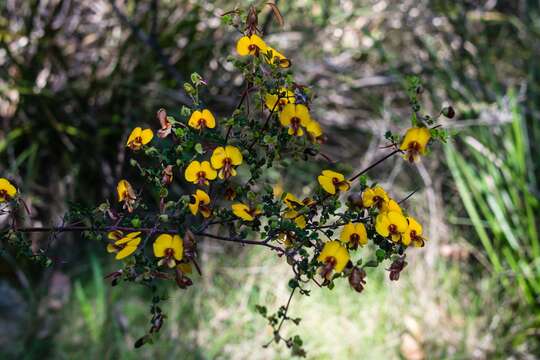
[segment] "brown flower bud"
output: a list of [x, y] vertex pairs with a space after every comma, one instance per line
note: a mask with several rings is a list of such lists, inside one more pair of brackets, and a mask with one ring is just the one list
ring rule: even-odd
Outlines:
[[158, 131], [157, 133], [159, 138], [164, 138], [168, 136], [171, 133], [172, 129], [172, 125], [169, 121], [167, 117], [167, 113], [165, 109], [161, 108], [162, 109], [159, 109], [156, 115], [161, 127]]
[[236, 197], [236, 193], [234, 189], [230, 187], [228, 187], [225, 191], [224, 197], [226, 198], [224, 199], [231, 201], [235, 199]]
[[171, 165], [167, 165], [162, 172], [162, 185], [167, 186], [171, 184], [173, 180], [173, 166]]
[[351, 193], [348, 197], [348, 203], [355, 207], [362, 208], [363, 206], [362, 197], [361, 193], [357, 192], [353, 192], [355, 193]]
[[399, 280], [400, 274], [402, 270], [406, 267], [407, 263], [405, 260], [405, 255], [403, 256], [398, 258], [392, 262], [389, 269], [386, 270], [390, 272], [389, 276], [390, 280], [395, 281]]
[[181, 270], [177, 269], [176, 272], [175, 281], [179, 288], [184, 289], [192, 285], [193, 283], [191, 279], [184, 275], [184, 274]]
[[357, 267], [354, 267], [348, 277], [349, 283], [353, 289], [355, 289], [358, 293], [362, 292], [366, 283], [365, 278], [367, 276], [364, 270]]
[[450, 119], [452, 119], [455, 115], [455, 111], [452, 106], [447, 106], [442, 109], [441, 112], [444, 116]]

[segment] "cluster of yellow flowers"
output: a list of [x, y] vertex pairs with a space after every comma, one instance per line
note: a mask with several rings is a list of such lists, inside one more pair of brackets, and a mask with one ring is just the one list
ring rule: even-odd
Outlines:
[[[375, 219], [375, 231], [381, 236], [389, 239], [395, 243], [400, 243], [406, 246], [412, 245], [416, 247], [423, 247], [425, 239], [422, 235], [422, 227], [413, 217], [404, 215], [403, 211], [397, 202], [389, 197], [385, 190], [381, 186], [376, 186], [372, 188], [366, 188], [362, 194], [362, 207], [366, 209], [378, 209], [378, 214]], [[340, 273], [345, 267], [350, 258], [348, 250], [353, 250], [368, 243], [367, 231], [365, 226], [362, 222], [354, 223], [351, 222], [343, 226], [339, 241], [326, 242], [318, 258], [323, 265], [321, 269], [321, 273], [325, 278], [329, 279], [333, 271]]]
[[[397, 202], [390, 198], [380, 186], [364, 189], [362, 196], [362, 208], [378, 210], [374, 226], [377, 234], [403, 246], [423, 246], [422, 227], [414, 218], [405, 215]], [[311, 141], [321, 141], [323, 134], [319, 123], [312, 119], [307, 104], [298, 103], [294, 91], [282, 86], [276, 93], [267, 93], [264, 98], [264, 103], [271, 113], [277, 112], [280, 123], [291, 136], [302, 136], [307, 132]], [[218, 179], [226, 180], [237, 175], [236, 168], [242, 164], [244, 158], [241, 151], [236, 145], [216, 146], [208, 160], [192, 160], [183, 171], [185, 180], [198, 186], [209, 186], [211, 181]], [[326, 242], [317, 259], [321, 264], [320, 273], [328, 280], [334, 272], [338, 273], [343, 271], [350, 258], [349, 251], [364, 246], [369, 242], [365, 224], [360, 222], [351, 222], [343, 226], [340, 239]], [[259, 36], [254, 34], [239, 38], [236, 48], [238, 55], [245, 56], [263, 57], [268, 63], [282, 67], [290, 67], [290, 61], [282, 54], [266, 44]], [[182, 258], [183, 240], [177, 235], [160, 234], [154, 242], [154, 255], [161, 259], [158, 263], [172, 267], [177, 266]], [[399, 148], [406, 160], [415, 161], [426, 152], [427, 145], [431, 137], [429, 129], [424, 127], [413, 127], [407, 131]], [[301, 201], [288, 192], [283, 199], [286, 208], [282, 213], [283, 218], [293, 220], [297, 227], [304, 230], [308, 222], [304, 209], [314, 206], [317, 202], [308, 198]], [[135, 252], [141, 241], [140, 231], [124, 235], [118, 232], [111, 232], [108, 238], [113, 242], [107, 246], [108, 252], [115, 252], [117, 259], [122, 259]], [[351, 183], [343, 174], [326, 168], [318, 177], [318, 182], [323, 190], [330, 196], [346, 192], [350, 189]], [[200, 214], [205, 218], [209, 218], [212, 214], [211, 198], [207, 192], [197, 188], [188, 207], [192, 215]], [[201, 132], [216, 127], [216, 119], [209, 109], [194, 110], [187, 123], [189, 127]], [[153, 130], [137, 127], [131, 132], [126, 145], [134, 151], [139, 150], [153, 139]], [[263, 213], [259, 207], [237, 202], [231, 205], [233, 214], [244, 221], [249, 222], [254, 220]], [[119, 201], [124, 203], [124, 208], [131, 212], [137, 199], [136, 193], [126, 180], [121, 180], [117, 187]], [[172, 126], [164, 113], [157, 114], [162, 126], [157, 135], [161, 138], [167, 136], [171, 131]], [[167, 178], [168, 183], [172, 182], [172, 166], [168, 166], [164, 174]], [[292, 242], [288, 238], [284, 243], [290, 247]], [[287, 234], [281, 233], [280, 238], [287, 238]], [[0, 189], [0, 200], [3, 193]]]
[[[297, 104], [293, 90], [282, 87], [275, 93], [269, 93], [265, 95], [265, 105], [271, 112], [278, 111], [280, 124], [288, 129], [288, 135], [304, 136], [304, 128], [312, 141], [321, 141], [323, 133], [320, 124], [311, 117], [308, 107], [304, 104]], [[237, 53], [242, 56], [256, 56], [268, 54], [265, 58], [269, 63], [276, 63], [282, 67], [289, 67], [291, 63], [284, 55], [269, 46], [258, 36], [254, 35], [241, 37], [237, 43]]]

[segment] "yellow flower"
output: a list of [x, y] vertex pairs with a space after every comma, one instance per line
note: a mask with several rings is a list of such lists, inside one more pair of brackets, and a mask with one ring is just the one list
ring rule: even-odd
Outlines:
[[107, 244], [107, 251], [110, 253], [116, 253], [116, 259], [119, 260], [127, 257], [136, 251], [139, 244], [140, 244], [141, 240], [140, 236], [141, 232], [133, 232], [123, 236], [122, 232], [118, 231], [113, 231], [108, 234], [109, 240], [115, 240], [114, 244]]
[[238, 148], [233, 146], [227, 146], [225, 147], [218, 147], [214, 150], [210, 160], [213, 168], [219, 170], [218, 174], [219, 174], [220, 179], [227, 179], [237, 174], [235, 167], [241, 164], [243, 160], [243, 156]]
[[280, 122], [283, 126], [288, 128], [288, 135], [302, 136], [304, 134], [304, 130], [301, 128], [307, 126], [311, 120], [308, 108], [302, 104], [297, 104], [299, 105], [289, 103], [283, 107], [282, 111], [279, 118]]
[[281, 53], [274, 49], [270, 47], [267, 47], [267, 53], [269, 56], [265, 57], [266, 61], [270, 64], [276, 64], [280, 67], [283, 68], [287, 68], [291, 66], [291, 61], [287, 58]]
[[318, 181], [322, 188], [328, 193], [333, 195], [338, 191], [346, 191], [350, 189], [350, 184], [341, 173], [339, 173], [329, 170], [323, 170], [321, 175], [318, 176]]
[[272, 110], [276, 110], [276, 107], [279, 111], [286, 105], [290, 103], [293, 104], [295, 103], [295, 99], [294, 92], [283, 87], [275, 94], [269, 94], [271, 93], [265, 95], [265, 104], [268, 109]]
[[188, 122], [188, 125], [193, 128], [200, 130], [202, 130], [205, 128], [209, 128], [211, 129], [215, 127], [216, 123], [214, 116], [207, 108], [201, 111], [197, 110], [193, 112]]
[[398, 242], [401, 238], [403, 234], [407, 231], [408, 225], [406, 218], [400, 213], [393, 211], [388, 212], [382, 212], [377, 216], [375, 224], [375, 228], [377, 233], [384, 237], [390, 237], [394, 242]]
[[367, 233], [366, 229], [363, 223], [354, 223], [350, 222], [343, 227], [340, 238], [341, 242], [349, 244], [349, 248], [356, 249], [359, 245], [364, 246], [368, 243]]
[[304, 229], [307, 225], [306, 221], [305, 216], [294, 210], [288, 210], [284, 212], [283, 217], [287, 219], [292, 219], [295, 223], [300, 229]]
[[388, 212], [393, 211], [397, 212], [401, 214], [402, 212], [402, 210], [398, 203], [394, 200], [393, 199], [389, 199], [387, 202], [383, 202], [381, 207], [380, 210], [382, 212]]
[[317, 259], [317, 260], [323, 264], [323, 266], [320, 271], [321, 275], [326, 279], [329, 280], [333, 271], [339, 273], [343, 271], [348, 262], [350, 258], [349, 254], [346, 248], [341, 245], [339, 241], [332, 241], [325, 243], [323, 249]]
[[17, 189], [12, 185], [10, 181], [4, 178], [0, 178], [0, 203], [7, 201], [8, 201], [12, 198], [17, 194]]
[[306, 220], [305, 216], [300, 213], [299, 210], [306, 206], [310, 206], [314, 201], [306, 197], [302, 202], [291, 193], [287, 193], [284, 198], [284, 202], [288, 209], [288, 210], [284, 212], [283, 217], [287, 219], [293, 219], [297, 226], [302, 229], [306, 228]]
[[401, 144], [400, 150], [407, 152], [403, 157], [411, 162], [419, 160], [420, 155], [424, 155], [426, 151], [426, 147], [431, 137], [430, 129], [423, 127], [417, 127], [408, 129]]
[[240, 218], [246, 221], [253, 221], [256, 217], [262, 213], [259, 209], [255, 208], [250, 208], [249, 206], [242, 203], [236, 203], [231, 205], [232, 210], [235, 215]]
[[408, 228], [406, 232], [402, 235], [402, 243], [407, 246], [412, 243], [413, 246], [418, 247], [423, 247], [425, 243], [425, 239], [422, 235], [422, 226], [412, 217], [407, 217], [408, 224]]
[[364, 207], [369, 208], [373, 206], [380, 208], [386, 205], [389, 200], [389, 198], [387, 194], [383, 188], [379, 186], [375, 186], [374, 188], [366, 188], [362, 195], [362, 202]]
[[150, 129], [146, 129], [144, 130], [140, 127], [136, 127], [131, 133], [129, 137], [126, 145], [133, 150], [138, 150], [144, 145], [145, 145], [151, 141], [153, 137], [153, 131]]
[[268, 47], [264, 41], [257, 35], [254, 34], [250, 36], [244, 36], [239, 39], [236, 46], [237, 53], [241, 56], [245, 56], [249, 55], [258, 56], [261, 52], [265, 53]]
[[213, 180], [217, 177], [217, 173], [212, 167], [208, 161], [199, 162], [195, 160], [191, 162], [185, 170], [185, 179], [188, 181], [198, 185], [209, 185], [209, 180]]
[[210, 198], [208, 194], [203, 191], [198, 189], [195, 194], [192, 195], [192, 202], [188, 205], [192, 214], [195, 215], [200, 211], [204, 218], [210, 217], [211, 213], [211, 209], [209, 206], [210, 202]]
[[159, 258], [163, 258], [158, 262], [158, 266], [165, 264], [170, 268], [175, 267], [177, 261], [182, 260], [183, 256], [183, 241], [179, 235], [160, 234], [156, 239], [153, 244], [153, 249], [155, 257]]
[[324, 141], [322, 140], [323, 134], [322, 129], [319, 123], [312, 119], [307, 123], [306, 130], [312, 142], [317, 142], [321, 143]]
[[131, 213], [133, 210], [133, 206], [136, 199], [136, 195], [130, 183], [126, 180], [120, 180], [117, 185], [117, 189], [118, 199], [119, 202], [123, 202], [124, 204], [123, 208], [129, 210], [127, 211]]

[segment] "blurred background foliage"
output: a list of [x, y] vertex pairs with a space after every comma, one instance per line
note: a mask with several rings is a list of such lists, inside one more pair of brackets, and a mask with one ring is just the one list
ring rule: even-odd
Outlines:
[[[424, 223], [429, 239], [427, 247], [415, 252], [399, 283], [391, 283], [382, 274], [368, 273], [367, 289], [359, 295], [344, 286], [312, 292], [312, 296], [294, 299], [290, 313], [304, 318], [294, 332], [302, 333], [309, 358], [325, 359], [438, 358], [465, 359], [507, 358], [534, 359], [540, 352], [540, 270], [539, 215], [540, 137], [540, 6], [538, 1], [462, 0], [303, 0], [277, 2], [286, 20], [285, 27], [276, 26], [267, 7], [259, 17], [268, 41], [292, 59], [299, 82], [313, 87], [318, 95], [314, 112], [330, 138], [324, 150], [332, 158], [360, 169], [377, 157], [386, 131], [403, 132], [409, 121], [409, 107], [403, 87], [405, 75], [420, 75], [425, 87], [423, 101], [428, 112], [448, 103], [455, 107], [458, 117], [443, 124], [459, 134], [446, 148], [438, 148], [416, 167], [395, 159], [370, 175], [373, 180], [394, 188], [398, 199], [419, 188], [407, 205]], [[0, 175], [15, 180], [33, 213], [27, 224], [58, 224], [71, 203], [90, 206], [112, 199], [115, 182], [130, 172], [124, 146], [129, 129], [141, 123], [156, 128], [155, 113], [160, 106], [177, 116], [181, 105], [189, 103], [181, 87], [192, 72], [198, 72], [210, 83], [203, 99], [217, 114], [226, 115], [238, 100], [242, 80], [227, 62], [239, 34], [220, 25], [220, 15], [249, 1], [149, 0], [145, 1], [3, 0], [0, 4]], [[276, 347], [259, 348], [272, 337], [263, 319], [256, 314], [255, 305], [261, 303], [274, 310], [287, 299], [288, 267], [264, 251], [203, 242], [200, 255], [204, 273], [188, 291], [171, 291], [166, 307], [169, 316], [157, 344], [134, 351], [131, 344], [148, 328], [148, 291], [132, 287], [110, 288], [101, 278], [114, 269], [114, 260], [104, 254], [102, 246], [76, 236], [30, 237], [35, 250], [47, 244], [57, 259], [47, 270], [16, 259], [10, 251], [0, 252], [0, 351], [4, 358], [221, 358], [248, 359], [287, 358], [289, 353]], [[286, 168], [270, 174], [278, 185], [302, 194], [323, 164]]]

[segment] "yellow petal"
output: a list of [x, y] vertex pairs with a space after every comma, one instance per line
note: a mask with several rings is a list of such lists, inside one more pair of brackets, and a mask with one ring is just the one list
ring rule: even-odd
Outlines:
[[367, 244], [368, 240], [367, 236], [367, 232], [364, 224], [362, 223], [357, 223], [355, 226], [355, 234], [356, 232], [359, 236], [359, 242], [361, 246], [363, 246]]
[[192, 214], [192, 215], [196, 215], [198, 211], [199, 207], [200, 200], [196, 195], [192, 195], [193, 201], [193, 203], [188, 204], [188, 206]]
[[211, 164], [214, 169], [221, 169], [223, 166], [223, 161], [226, 157], [226, 155], [225, 148], [221, 147], [218, 147], [214, 150], [210, 160]]
[[389, 227], [390, 223], [386, 213], [382, 213], [377, 216], [375, 225], [375, 229], [378, 234], [384, 237], [388, 237], [389, 235]]
[[391, 224], [394, 224], [396, 227], [398, 232], [402, 233], [406, 231], [408, 227], [408, 224], [406, 218], [400, 213], [395, 211], [391, 211], [387, 213], [388, 218]]
[[[254, 34], [250, 36], [250, 42], [258, 48], [260, 52], [265, 53], [267, 50], [267, 46], [265, 42], [258, 36]], [[252, 54], [253, 56], [253, 51]]]
[[207, 109], [204, 109], [202, 113], [202, 117], [206, 120], [206, 127], [211, 128], [215, 128], [216, 123], [214, 115]]
[[292, 117], [295, 117], [296, 112], [295, 111], [295, 105], [293, 104], [286, 104], [283, 108], [280, 114], [279, 120], [282, 126], [286, 127], [290, 126]]
[[243, 160], [243, 158], [242, 154], [238, 148], [233, 146], [226, 146], [225, 150], [226, 154], [231, 160], [232, 165], [233, 165], [237, 166], [241, 164]]
[[267, 108], [271, 110], [276, 108], [277, 107], [278, 99], [278, 95], [270, 94], [266, 94], [265, 97], [265, 104]]
[[144, 145], [148, 143], [152, 140], [153, 136], [153, 131], [150, 129], [146, 129], [141, 132], [141, 134], [142, 144]]
[[322, 173], [322, 175], [328, 177], [332, 179], [335, 178], [340, 182], [344, 181], [345, 179], [343, 174], [330, 170], [323, 170]]
[[381, 211], [385, 211], [387, 212], [392, 211], [397, 212], [401, 214], [402, 212], [402, 210], [398, 203], [394, 200], [393, 199], [389, 199], [387, 202], [383, 202], [383, 206], [381, 207]]
[[247, 205], [240, 203], [236, 203], [231, 205], [232, 210], [235, 215], [240, 218], [246, 221], [253, 221], [254, 217], [252, 215], [248, 213], [250, 209]]
[[197, 110], [191, 114], [189, 121], [188, 119], [188, 125], [193, 128], [198, 129], [200, 129], [199, 119], [200, 120], [202, 116], [202, 115], [201, 111]]
[[321, 175], [319, 176], [318, 177], [318, 181], [322, 188], [328, 193], [332, 194], [332, 195], [336, 193], [336, 188], [334, 184], [333, 183], [332, 178], [325, 176]]
[[200, 162], [196, 160], [193, 160], [188, 166], [185, 170], [185, 179], [190, 182], [197, 183], [198, 178], [197, 175], [200, 171], [202, 171]]
[[314, 138], [317, 138], [323, 135], [322, 130], [320, 125], [317, 121], [313, 120], [312, 120], [307, 124], [306, 129]]
[[343, 228], [340, 236], [340, 240], [345, 243], [348, 243], [352, 234], [355, 233], [355, 228], [353, 223], [347, 223]]
[[204, 191], [199, 189], [197, 190], [196, 191], [196, 196], [202, 204], [209, 204], [210, 202], [210, 198], [208, 194]]
[[155, 257], [164, 257], [165, 255], [165, 251], [166, 249], [171, 247], [172, 240], [172, 236], [168, 234], [160, 234], [156, 239], [153, 244], [153, 249]]
[[250, 54], [249, 46], [251, 45], [250, 37], [244, 36], [237, 41], [236, 48], [237, 53], [241, 56], [245, 56]]
[[132, 254], [137, 250], [137, 246], [133, 246], [127, 245], [117, 253], [115, 258], [118, 260], [120, 260], [127, 257]]
[[300, 124], [303, 126], [307, 126], [311, 119], [308, 108], [304, 105], [302, 104], [298, 104], [300, 105], [294, 105], [295, 107], [295, 111], [296, 117], [300, 119]]
[[174, 253], [174, 258], [179, 261], [183, 258], [183, 241], [179, 235], [174, 235], [174, 236], [171, 243], [171, 248], [173, 249]]
[[408, 230], [411, 231], [416, 231], [414, 232], [418, 235], [422, 235], [422, 231], [423, 231], [421, 224], [420, 224], [412, 217], [407, 217], [408, 225]]
[[203, 171], [205, 174], [206, 179], [210, 180], [214, 180], [217, 176], [217, 172], [212, 167], [208, 161], [203, 161], [201, 164], [200, 172], [201, 171]]
[[14, 197], [17, 193], [17, 189], [12, 185], [10, 181], [4, 178], [0, 178], [0, 190], [1, 190], [5, 191], [10, 198]]
[[128, 145], [138, 137], [140, 137], [142, 132], [142, 128], [141, 127], [137, 127], [133, 129], [129, 137], [128, 138], [127, 145]]

